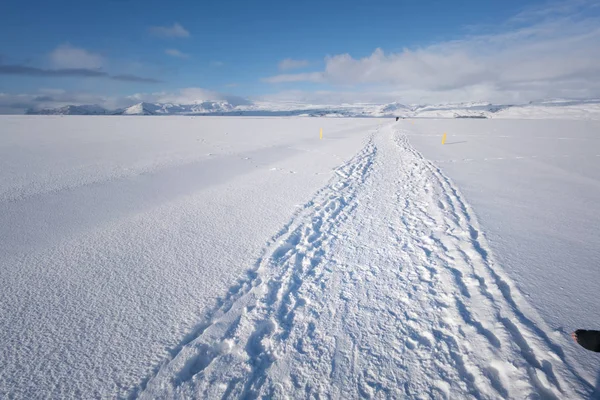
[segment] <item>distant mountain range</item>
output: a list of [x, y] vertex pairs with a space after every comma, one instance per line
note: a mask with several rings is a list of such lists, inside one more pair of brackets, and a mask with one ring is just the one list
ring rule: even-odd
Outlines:
[[28, 110], [27, 114], [34, 115], [189, 115], [264, 116], [350, 117], [451, 118], [557, 118], [600, 119], [600, 99], [584, 100], [558, 100], [542, 101], [521, 105], [497, 105], [481, 102], [455, 103], [432, 105], [406, 105], [395, 102], [387, 104], [363, 104], [317, 105], [298, 103], [280, 103], [258, 102], [242, 105], [233, 105], [226, 101], [203, 101], [192, 104], [150, 103], [142, 102], [123, 109], [109, 110], [97, 105], [70, 105], [54, 109]]
[[74, 105], [68, 105], [63, 107], [52, 109], [45, 109], [37, 110], [31, 109], [26, 112], [26, 114], [35, 115], [105, 115], [108, 113], [107, 110], [100, 106], [96, 105], [82, 105], [78, 106]]
[[236, 108], [225, 101], [207, 101], [197, 104], [187, 105], [164, 103], [150, 103], [142, 102], [126, 108], [112, 110], [106, 109], [98, 105], [70, 105], [58, 108], [37, 110], [32, 108], [25, 113], [31, 115], [177, 115], [181, 114], [185, 115], [196, 114], [217, 113], [232, 112]]

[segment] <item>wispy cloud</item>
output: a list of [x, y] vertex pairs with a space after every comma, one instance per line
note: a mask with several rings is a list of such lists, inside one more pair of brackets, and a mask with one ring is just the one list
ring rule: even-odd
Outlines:
[[82, 48], [75, 47], [68, 44], [63, 44], [50, 53], [50, 59], [53, 65], [58, 68], [71, 68], [94, 69], [102, 67], [105, 62], [104, 58], [100, 55], [86, 50]]
[[5, 75], [19, 75], [28, 76], [51, 77], [109, 77], [108, 73], [102, 71], [80, 68], [49, 69], [44, 69], [20, 65], [0, 65], [0, 74]]
[[225, 65], [224, 62], [220, 61], [211, 61], [210, 64], [212, 67], [221, 67]]
[[127, 74], [122, 74], [118, 75], [114, 75], [110, 77], [111, 79], [115, 80], [132, 82], [147, 83], [161, 83], [164, 81], [158, 80], [153, 78], [141, 77], [135, 75]]
[[297, 69], [307, 67], [310, 63], [306, 60], [297, 60], [289, 58], [287, 58], [279, 62], [278, 68], [283, 71], [288, 70]]
[[175, 23], [171, 26], [154, 26], [150, 28], [150, 32], [157, 36], [173, 38], [177, 37], [182, 38], [189, 37], [190, 35], [189, 31], [184, 28], [183, 26], [178, 23]]
[[546, 19], [560, 17], [567, 15], [577, 15], [588, 11], [593, 8], [596, 8], [600, 6], [596, 0], [555, 0], [546, 2], [542, 7], [538, 5], [527, 7], [525, 9], [509, 19], [508, 22], [515, 23], [535, 23]]
[[278, 83], [303, 82], [316, 82], [314, 83], [326, 82], [326, 78], [323, 72], [313, 72], [309, 73], [287, 74], [283, 74], [265, 78], [262, 79], [263, 82], [275, 84]]
[[165, 52], [166, 54], [171, 56], [173, 57], [185, 59], [189, 58], [189, 55], [180, 51], [176, 49], [166, 49]]
[[121, 81], [125, 81], [145, 83], [159, 83], [162, 81], [151, 78], [139, 77], [140, 76], [125, 74], [111, 75], [104, 71], [81, 68], [46, 69], [45, 69], [20, 65], [0, 65], [0, 75], [16, 75], [38, 77], [69, 77], [92, 78], [103, 78]]

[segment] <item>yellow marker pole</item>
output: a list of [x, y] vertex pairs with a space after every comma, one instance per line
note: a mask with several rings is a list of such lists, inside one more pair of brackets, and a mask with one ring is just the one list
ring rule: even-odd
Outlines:
[[444, 145], [446, 141], [447, 135], [448, 134], [444, 133], [442, 139], [442, 145]]
[[321, 127], [320, 132], [320, 138], [322, 141], [323, 137], [323, 131]]

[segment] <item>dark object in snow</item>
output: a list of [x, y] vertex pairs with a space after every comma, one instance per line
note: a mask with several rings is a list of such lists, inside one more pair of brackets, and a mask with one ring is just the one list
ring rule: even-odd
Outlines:
[[588, 350], [596, 352], [600, 352], [600, 331], [590, 330], [585, 330], [579, 329], [572, 333], [571, 335], [576, 342], [583, 347]]
[[400, 120], [399, 119], [399, 117], [396, 117], [396, 121]]

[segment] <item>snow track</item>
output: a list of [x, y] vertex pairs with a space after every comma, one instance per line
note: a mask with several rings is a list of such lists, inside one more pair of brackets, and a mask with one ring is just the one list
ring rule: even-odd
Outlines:
[[576, 371], [561, 349], [565, 339], [553, 336], [497, 266], [473, 213], [451, 181], [435, 166], [413, 149], [404, 133], [387, 126], [373, 133], [363, 150], [336, 171], [335, 178], [295, 215], [289, 224], [271, 241], [248, 280], [232, 288], [220, 307], [212, 313], [207, 321], [139, 391], [140, 398], [313, 398], [406, 398], [570, 398], [587, 396], [594, 388]]

